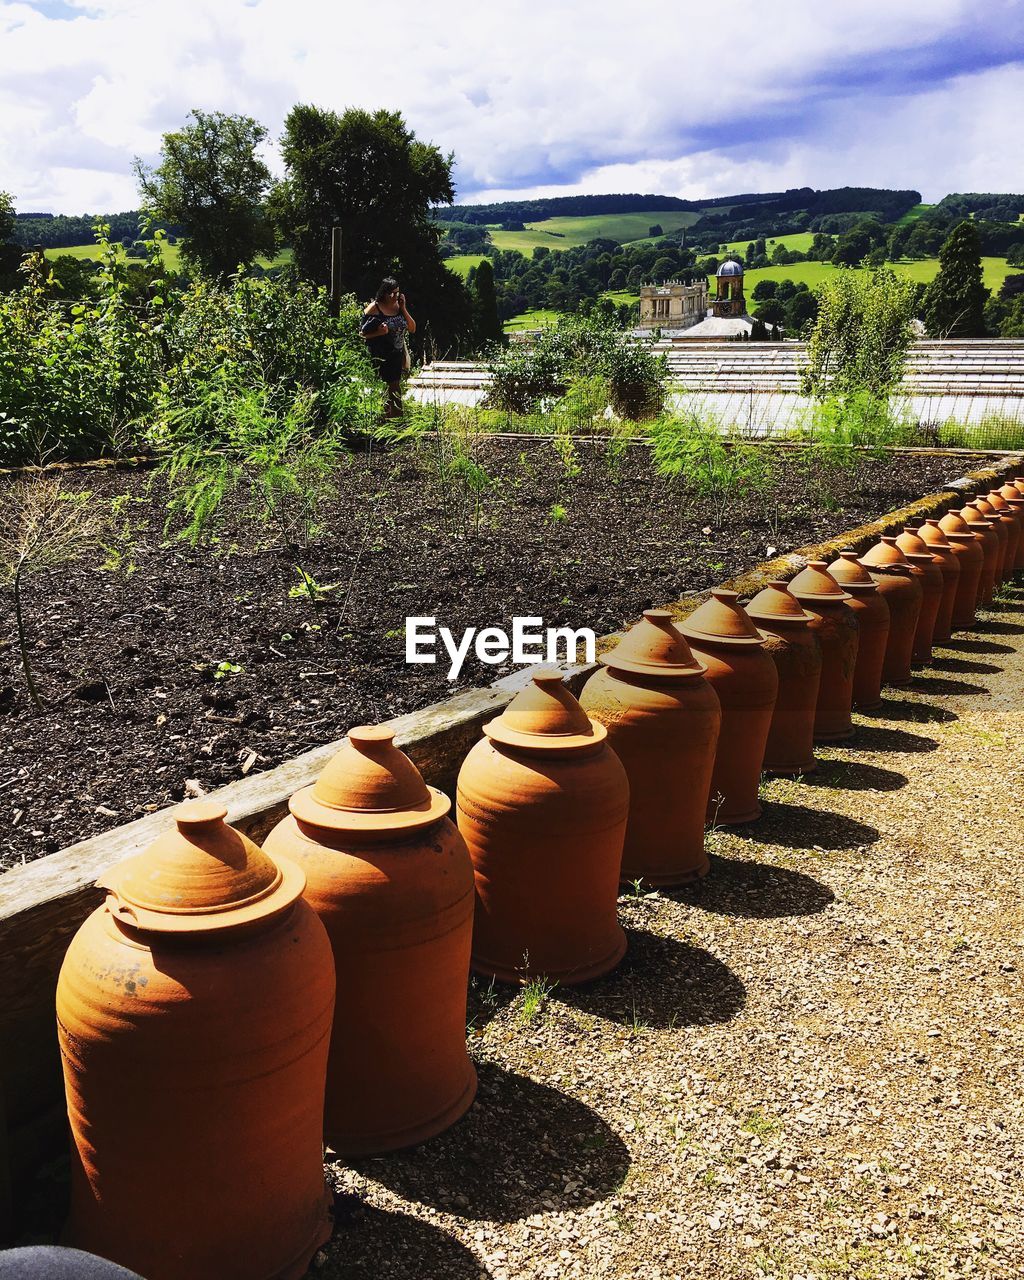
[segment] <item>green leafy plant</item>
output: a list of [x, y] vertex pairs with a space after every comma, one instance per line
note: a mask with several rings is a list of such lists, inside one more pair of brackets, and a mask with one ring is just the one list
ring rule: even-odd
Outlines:
[[214, 670], [213, 675], [214, 680], [218, 681], [222, 681], [227, 679], [234, 675], [242, 673], [244, 669], [241, 665], [228, 660], [223, 660], [218, 664]]
[[713, 415], [701, 416], [694, 413], [681, 417], [661, 418], [652, 424], [650, 432], [656, 470], [665, 479], [711, 502], [716, 524], [722, 524], [731, 503], [741, 494], [765, 489], [770, 482], [771, 474], [766, 455], [759, 447], [735, 435], [727, 434]]
[[519, 1021], [525, 1024], [535, 1021], [545, 1009], [551, 994], [556, 988], [558, 984], [544, 976], [538, 976], [523, 985], [519, 1013]]

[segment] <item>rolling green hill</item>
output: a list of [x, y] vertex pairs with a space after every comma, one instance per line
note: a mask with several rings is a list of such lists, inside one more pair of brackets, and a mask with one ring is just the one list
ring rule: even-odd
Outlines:
[[582, 217], [553, 217], [540, 222], [526, 223], [526, 230], [521, 232], [503, 231], [490, 227], [490, 236], [496, 248], [518, 250], [527, 254], [540, 245], [556, 250], [579, 246], [597, 238], [608, 238], [623, 243], [646, 239], [649, 226], [661, 225], [664, 235], [671, 235], [696, 222], [701, 215], [698, 211], [649, 210], [640, 213], [597, 215]]
[[[50, 249], [44, 251], [47, 259], [54, 259], [60, 256], [67, 256], [80, 259], [100, 260], [100, 247], [95, 243]], [[162, 249], [163, 260], [169, 271], [180, 271], [180, 244], [169, 245], [165, 242]], [[264, 268], [283, 265], [291, 261], [292, 253], [291, 249], [283, 249], [272, 259], [261, 257], [257, 258], [257, 263]], [[140, 263], [143, 259], [132, 259]], [[119, 252], [123, 254], [123, 249], [119, 247]]]

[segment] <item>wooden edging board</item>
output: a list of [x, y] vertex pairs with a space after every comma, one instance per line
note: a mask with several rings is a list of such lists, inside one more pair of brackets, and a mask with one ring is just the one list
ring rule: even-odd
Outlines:
[[[0, 875], [0, 1097], [6, 1102], [6, 1124], [0, 1124], [0, 1164], [6, 1138], [12, 1183], [17, 1190], [64, 1141], [63, 1096], [55, 1034], [54, 999], [57, 975], [69, 941], [83, 920], [103, 899], [94, 882], [110, 866], [140, 850], [168, 826], [169, 810], [162, 810]], [[521, 672], [485, 688], [470, 690], [392, 721], [398, 744], [409, 754], [429, 782], [452, 795], [461, 761], [480, 735], [483, 724], [503, 710], [524, 680]], [[941, 515], [968, 492], [1017, 475], [1024, 466], [1024, 455], [1001, 455], [998, 465], [980, 470], [927, 497], [832, 539], [764, 563], [724, 584], [747, 598], [775, 578], [790, 578], [812, 559], [832, 560], [841, 548], [862, 551], [883, 533], [900, 530], [908, 518]], [[341, 744], [333, 741], [263, 773], [230, 784], [210, 794], [228, 808], [228, 821], [258, 842], [287, 811], [287, 800], [298, 789], [312, 782]], [[685, 617], [708, 596], [702, 591], [668, 605], [676, 617]], [[580, 665], [565, 678], [576, 692], [594, 668]], [[615, 645], [615, 635], [599, 640], [599, 653]], [[0, 1202], [0, 1231], [5, 1210]]]

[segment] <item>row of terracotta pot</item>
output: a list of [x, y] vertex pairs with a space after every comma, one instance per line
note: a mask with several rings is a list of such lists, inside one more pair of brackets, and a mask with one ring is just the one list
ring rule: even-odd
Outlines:
[[735, 823], [756, 818], [759, 773], [812, 770], [814, 741], [840, 740], [851, 732], [850, 706], [877, 707], [882, 683], [906, 683], [913, 661], [927, 661], [933, 640], [973, 620], [974, 610], [1023, 558], [1024, 483], [880, 543], [864, 556], [812, 563], [790, 583], [773, 582], [743, 609], [734, 592], [718, 591], [679, 627], [665, 610], [650, 610], [609, 655], [576, 701], [555, 671], [539, 671], [472, 748], [459, 772], [455, 825], [447, 796], [426, 784], [386, 727], [356, 728], [315, 784], [299, 791], [262, 849], [225, 824], [226, 810], [206, 802], [181, 808], [174, 829], [106, 877], [107, 900], [84, 924], [69, 948], [58, 985], [58, 1025], [73, 1142], [71, 1240], [156, 1280], [300, 1276], [330, 1229], [320, 1138], [348, 1156], [396, 1149], [443, 1131], [470, 1107], [477, 1083], [464, 1041], [468, 968], [511, 982], [541, 973], [568, 985], [613, 969], [626, 949], [615, 909], [621, 877], [674, 885], [705, 874], [704, 815]]

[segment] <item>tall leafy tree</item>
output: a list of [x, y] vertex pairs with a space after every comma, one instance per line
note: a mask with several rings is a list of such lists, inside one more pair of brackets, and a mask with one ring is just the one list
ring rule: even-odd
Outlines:
[[980, 243], [973, 221], [965, 220], [956, 225], [943, 245], [939, 255], [939, 271], [927, 290], [924, 307], [924, 319], [929, 335], [936, 337], [977, 338], [985, 335], [984, 308], [989, 291], [983, 286]]
[[272, 191], [271, 210], [285, 241], [293, 246], [297, 270], [315, 282], [326, 283], [329, 277], [331, 228], [337, 223], [342, 229], [342, 286], [365, 300], [373, 296], [383, 276], [394, 275], [399, 281], [418, 324], [417, 342], [425, 339], [437, 354], [456, 349], [460, 341], [473, 338], [472, 302], [461, 280], [444, 266], [438, 247], [441, 232], [430, 215], [432, 205], [453, 203], [452, 155], [444, 156], [436, 146], [418, 140], [398, 111], [350, 109], [341, 114], [300, 103], [286, 117], [282, 149], [287, 178]]
[[492, 264], [485, 257], [477, 267], [473, 283], [473, 315], [477, 342], [481, 345], [502, 340], [503, 327], [499, 317]]
[[191, 123], [163, 136], [160, 164], [150, 170], [137, 158], [134, 165], [145, 212], [162, 221], [187, 227], [187, 237], [180, 248], [186, 264], [222, 281], [241, 266], [248, 266], [259, 254], [273, 252], [275, 241], [273, 230], [263, 207], [273, 176], [256, 151], [267, 137], [267, 129], [249, 116], [195, 110], [190, 113]]
[[5, 244], [13, 238], [16, 223], [14, 206], [12, 198], [8, 193], [0, 190], [0, 245]]

